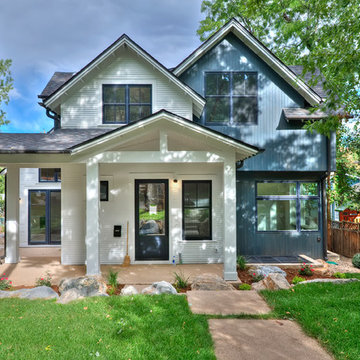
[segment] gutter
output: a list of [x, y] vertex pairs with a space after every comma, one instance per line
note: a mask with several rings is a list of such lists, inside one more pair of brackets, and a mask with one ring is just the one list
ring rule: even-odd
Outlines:
[[43, 103], [41, 103], [39, 102], [38, 104], [43, 107], [45, 108], [46, 112], [46, 116], [50, 118], [54, 121], [54, 125], [53, 130], [60, 129], [61, 127], [61, 116], [56, 113], [49, 108]]

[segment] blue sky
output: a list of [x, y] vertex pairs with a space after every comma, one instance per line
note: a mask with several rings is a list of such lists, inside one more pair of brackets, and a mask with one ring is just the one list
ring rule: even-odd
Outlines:
[[76, 71], [80, 69], [120, 36], [125, 33], [164, 65], [170, 67], [176, 65], [199, 45], [200, 41], [196, 33], [200, 21], [204, 16], [200, 10], [202, 0], [61, 0], [2, 0], [0, 8], [0, 33], [2, 34], [0, 44], [0, 58], [10, 58], [13, 62], [11, 69], [14, 80], [14, 89], [10, 95], [10, 103], [5, 109], [10, 125], [0, 127], [1, 132], [42, 132], [50, 130], [53, 124], [52, 120], [46, 117], [44, 109], [39, 106], [37, 97], [55, 71]]

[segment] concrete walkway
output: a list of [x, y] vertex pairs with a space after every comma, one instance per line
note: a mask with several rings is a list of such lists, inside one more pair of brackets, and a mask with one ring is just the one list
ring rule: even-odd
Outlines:
[[192, 312], [199, 314], [227, 315], [238, 314], [265, 314], [270, 312], [271, 310], [261, 296], [255, 291], [189, 291], [187, 294], [188, 302]]
[[209, 319], [209, 328], [215, 344], [215, 354], [218, 360], [238, 359], [245, 360], [302, 360], [306, 359], [317, 360], [329, 360], [333, 359], [315, 340], [305, 335], [299, 325], [292, 321], [286, 320], [256, 320], [234, 319]]

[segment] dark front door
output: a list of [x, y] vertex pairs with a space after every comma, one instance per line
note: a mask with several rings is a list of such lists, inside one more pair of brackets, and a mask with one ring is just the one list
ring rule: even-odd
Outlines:
[[61, 240], [61, 194], [60, 190], [29, 190], [29, 244], [31, 245], [38, 244], [36, 245], [45, 244], [60, 244]]
[[135, 180], [135, 260], [169, 260], [169, 246], [168, 223], [168, 180]]

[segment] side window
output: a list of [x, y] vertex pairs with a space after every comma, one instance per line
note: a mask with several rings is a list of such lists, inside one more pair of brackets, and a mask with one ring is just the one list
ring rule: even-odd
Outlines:
[[109, 182], [107, 181], [100, 181], [100, 201], [109, 201]]
[[205, 120], [207, 124], [256, 124], [258, 111], [258, 86], [257, 73], [253, 72], [207, 72], [205, 75], [205, 95], [206, 101]]
[[183, 181], [182, 184], [183, 206], [183, 240], [212, 240], [211, 219], [212, 212], [211, 195], [211, 181]]
[[40, 168], [39, 171], [39, 182], [61, 182], [61, 169], [59, 168]]
[[318, 183], [312, 182], [278, 182], [272, 181], [270, 182], [258, 182], [256, 187], [257, 225], [257, 231], [319, 231], [319, 216], [320, 198], [319, 194]]
[[103, 124], [126, 124], [140, 119], [150, 115], [152, 111], [151, 108], [151, 93], [152, 89], [151, 85], [103, 85]]

